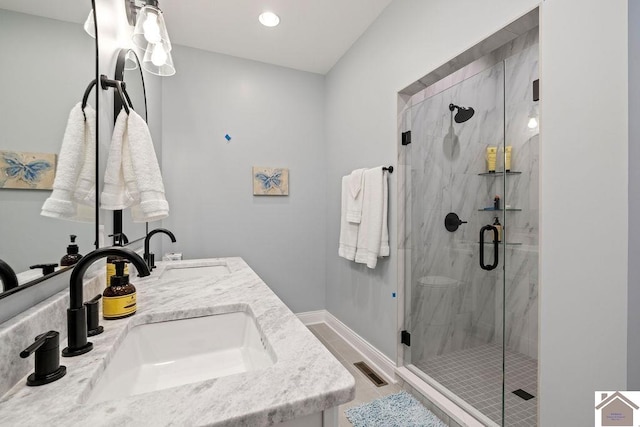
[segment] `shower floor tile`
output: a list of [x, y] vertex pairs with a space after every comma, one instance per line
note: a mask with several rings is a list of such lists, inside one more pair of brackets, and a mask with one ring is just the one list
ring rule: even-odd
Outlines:
[[[458, 351], [434, 357], [414, 363], [416, 367], [500, 425], [501, 423], [502, 359], [502, 347], [489, 344]], [[537, 396], [537, 360], [521, 354], [505, 351], [505, 426], [536, 426], [537, 406], [537, 397], [528, 400], [524, 400], [511, 392], [520, 389]]]

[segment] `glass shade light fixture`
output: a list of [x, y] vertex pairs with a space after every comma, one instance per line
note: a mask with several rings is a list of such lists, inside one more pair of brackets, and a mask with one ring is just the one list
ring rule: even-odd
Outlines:
[[161, 76], [170, 76], [175, 74], [175, 68], [172, 61], [171, 52], [172, 47], [168, 34], [162, 12], [159, 8], [157, 0], [145, 0], [144, 6], [137, 11], [136, 23], [132, 37], [133, 44], [144, 51], [143, 61], [141, 65], [143, 69], [153, 74]]
[[143, 60], [141, 65], [143, 69], [153, 74], [161, 76], [170, 76], [175, 74], [175, 69], [170, 52], [163, 43], [149, 43], [145, 50]]
[[133, 50], [129, 50], [125, 55], [124, 70], [128, 70], [129, 71], [134, 70], [138, 68], [138, 61], [136, 56]]
[[84, 23], [83, 27], [86, 33], [95, 39], [96, 38], [95, 33], [95, 24], [94, 11], [95, 10], [91, 9], [87, 18]]

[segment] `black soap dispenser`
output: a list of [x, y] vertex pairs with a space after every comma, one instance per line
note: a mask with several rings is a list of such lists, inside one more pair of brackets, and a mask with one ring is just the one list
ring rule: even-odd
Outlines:
[[70, 243], [67, 249], [67, 254], [61, 258], [60, 263], [61, 266], [71, 266], [77, 263], [82, 257], [82, 255], [78, 253], [79, 249], [76, 243], [75, 244], [76, 235], [70, 235]]
[[115, 274], [110, 279], [110, 284], [103, 293], [103, 315], [104, 319], [109, 320], [124, 318], [135, 314], [137, 307], [137, 303], [136, 288], [129, 281], [129, 275], [125, 273], [125, 265], [128, 261], [121, 259], [114, 262], [115, 266]]

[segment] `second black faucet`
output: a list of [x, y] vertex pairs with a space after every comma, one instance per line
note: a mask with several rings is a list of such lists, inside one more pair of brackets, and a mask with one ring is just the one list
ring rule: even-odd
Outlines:
[[176, 239], [174, 235], [170, 230], [162, 228], [158, 228], [153, 230], [147, 234], [144, 243], [144, 254], [143, 256], [150, 270], [155, 268], [155, 257], [153, 253], [150, 253], [149, 246], [150, 238], [155, 234], [160, 233], [164, 233], [170, 237], [172, 242], [175, 243]]

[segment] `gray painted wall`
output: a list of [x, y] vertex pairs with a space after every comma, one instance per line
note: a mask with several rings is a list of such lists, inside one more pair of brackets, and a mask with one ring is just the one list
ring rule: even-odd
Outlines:
[[[179, 243], [164, 248], [183, 252], [186, 258], [241, 256], [295, 313], [325, 308], [325, 264], [326, 228], [325, 217], [326, 147], [324, 135], [324, 77], [323, 76], [178, 46], [171, 51], [178, 71], [175, 76], [163, 79], [162, 170], [171, 212], [163, 224], [176, 234]], [[290, 179], [290, 196], [252, 196], [252, 166], [289, 167]], [[229, 134], [232, 139], [227, 143], [224, 135]]]
[[[541, 5], [541, 100], [540, 139], [541, 143], [540, 196], [540, 425], [555, 425], [570, 412], [575, 425], [590, 425], [593, 421], [594, 391], [624, 389], [627, 384], [627, 237], [628, 230], [627, 1], [595, 2], [546, 0]], [[395, 323], [397, 302], [390, 293], [397, 290], [396, 263], [397, 250], [373, 272], [351, 264], [337, 257], [340, 177], [356, 167], [387, 163], [396, 158], [397, 92], [539, 4], [535, 1], [466, 1], [453, 4], [444, 0], [401, 0], [392, 3], [327, 76], [327, 288], [327, 309], [391, 358], [395, 357], [397, 338]], [[397, 246], [395, 227], [395, 177], [391, 178], [391, 246]], [[592, 85], [599, 81], [607, 81], [607, 85]], [[607, 227], [596, 227], [606, 220]], [[597, 252], [597, 262], [590, 262]], [[567, 115], [568, 108], [577, 114]]]
[[629, 45], [628, 49], [629, 57], [629, 189], [629, 243], [628, 312], [629, 316], [628, 333], [628, 382], [627, 386], [628, 390], [640, 390], [640, 309], [640, 263], [636, 262], [640, 257], [640, 224], [637, 220], [640, 216], [640, 168], [636, 167], [640, 159], [640, 121], [636, 120], [640, 113], [640, 52], [640, 2], [631, 0], [627, 3], [629, 7]]
[[390, 177], [390, 235], [391, 257], [382, 261], [374, 271], [351, 263], [337, 256], [340, 204], [340, 177], [359, 167], [393, 163], [397, 157], [396, 149], [397, 131], [397, 92], [499, 29], [535, 6], [537, 2], [529, 0], [465, 2], [464, 6], [444, 1], [395, 0], [327, 75], [327, 147], [328, 151], [327, 212], [327, 309], [395, 362], [397, 349], [397, 300], [391, 296], [403, 285], [397, 283], [397, 239], [396, 226], [397, 206], [396, 189], [398, 177], [394, 173]]

